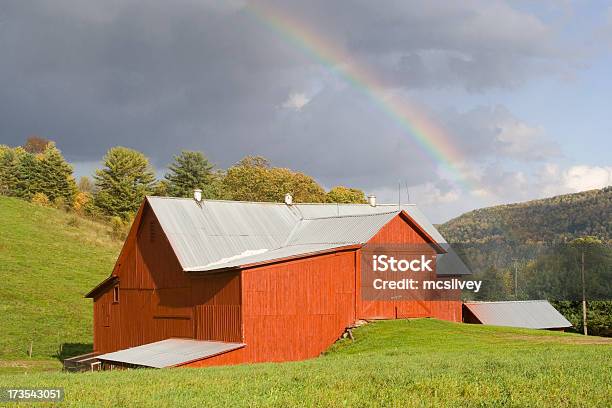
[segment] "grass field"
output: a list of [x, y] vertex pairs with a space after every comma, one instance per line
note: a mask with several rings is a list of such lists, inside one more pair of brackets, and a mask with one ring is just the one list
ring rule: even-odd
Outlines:
[[79, 374], [47, 373], [0, 375], [0, 387], [65, 387], [67, 406], [310, 406], [490, 406], [608, 407], [612, 405], [612, 344], [609, 339], [561, 333], [467, 325], [422, 319], [376, 322], [355, 330], [356, 341], [345, 340], [337, 344], [324, 356], [307, 361], [275, 364], [262, 364], [199, 369], [132, 370]]
[[[0, 372], [56, 369], [58, 365], [56, 354], [63, 343], [65, 353], [77, 352], [92, 346], [92, 300], [83, 298], [83, 294], [109, 275], [121, 245], [118, 241], [110, 238], [109, 227], [56, 209], [46, 208], [15, 199], [0, 196]], [[30, 361], [27, 354], [31, 341], [33, 346], [33, 360], [50, 360], [46, 362]]]
[[[66, 353], [84, 351], [91, 346], [92, 302], [81, 296], [108, 275], [120, 248], [120, 243], [110, 238], [108, 227], [58, 210], [41, 207], [0, 196], [0, 387], [65, 387], [67, 406], [359, 406], [563, 406], [612, 407], [612, 340], [571, 334], [457, 324], [428, 319], [376, 322], [355, 330], [356, 341], [343, 341], [336, 344], [323, 357], [301, 362], [195, 369], [139, 370], [73, 374], [59, 372], [58, 347], [63, 344]], [[33, 358], [26, 357], [29, 342], [33, 340]]]

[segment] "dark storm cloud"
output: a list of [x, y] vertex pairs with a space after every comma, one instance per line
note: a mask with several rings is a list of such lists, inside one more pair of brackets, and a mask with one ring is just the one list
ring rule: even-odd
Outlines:
[[[203, 149], [217, 165], [228, 166], [247, 154], [264, 154], [276, 164], [290, 166], [313, 174], [326, 184], [353, 183], [368, 188], [384, 182], [405, 179], [412, 183], [436, 181], [436, 167], [406, 135], [360, 91], [352, 89], [260, 22], [239, 2], [189, 1], [117, 1], [95, 2], [57, 0], [53, 1], [4, 1], [0, 9], [0, 143], [19, 144], [31, 133], [54, 139], [71, 161], [97, 161], [111, 145], [123, 144], [146, 152], [160, 168], [180, 149]], [[344, 2], [282, 2], [275, 6], [291, 13], [331, 42], [344, 47], [392, 88], [419, 89], [434, 87], [459, 86], [474, 90], [515, 85], [546, 68], [536, 62], [558, 63], [560, 59], [553, 45], [553, 33], [541, 20], [499, 2], [422, 2], [398, 1], [382, 4], [370, 1]], [[469, 131], [456, 133], [457, 145], [469, 145], [475, 133], [497, 140], [489, 131], [494, 123], [474, 120]], [[291, 93], [303, 94], [305, 106], [283, 107]], [[482, 157], [488, 143], [472, 143], [465, 154]], [[514, 150], [497, 146], [497, 154], [517, 155]], [[484, 112], [480, 116], [498, 117], [495, 112]], [[450, 114], [447, 119], [451, 123], [457, 118]]]

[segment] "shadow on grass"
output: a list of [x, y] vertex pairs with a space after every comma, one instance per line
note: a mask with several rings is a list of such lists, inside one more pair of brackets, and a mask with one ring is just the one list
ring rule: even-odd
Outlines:
[[93, 352], [93, 343], [63, 343], [58, 350], [54, 356], [56, 358], [62, 361], [65, 359]]

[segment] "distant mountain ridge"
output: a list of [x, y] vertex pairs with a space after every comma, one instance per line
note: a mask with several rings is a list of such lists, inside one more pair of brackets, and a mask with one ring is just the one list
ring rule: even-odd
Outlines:
[[612, 239], [612, 186], [593, 190], [518, 203], [491, 207], [470, 211], [437, 227], [449, 243], [479, 244], [504, 243], [518, 243], [522, 244], [537, 243], [551, 244], [568, 241], [581, 236], [591, 235], [608, 242]]

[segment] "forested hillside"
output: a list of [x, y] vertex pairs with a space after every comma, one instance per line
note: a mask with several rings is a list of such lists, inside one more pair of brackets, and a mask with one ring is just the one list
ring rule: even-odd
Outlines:
[[595, 236], [605, 241], [610, 241], [612, 234], [612, 186], [599, 190], [594, 190], [520, 203], [491, 207], [468, 212], [439, 226], [440, 231], [450, 243], [474, 243], [501, 242], [544, 243], [550, 244], [568, 241], [581, 236]]
[[602, 335], [612, 335], [612, 304], [609, 300], [612, 288], [612, 186], [599, 190], [594, 190], [521, 203], [484, 208], [466, 213], [439, 226], [440, 231], [462, 256], [473, 272], [475, 278], [483, 281], [482, 290], [472, 297], [479, 300], [550, 299], [574, 325], [577, 331], [582, 331], [581, 310], [582, 289], [581, 276], [581, 259], [584, 252], [585, 285], [586, 297], [589, 302], [589, 319], [591, 332]]

